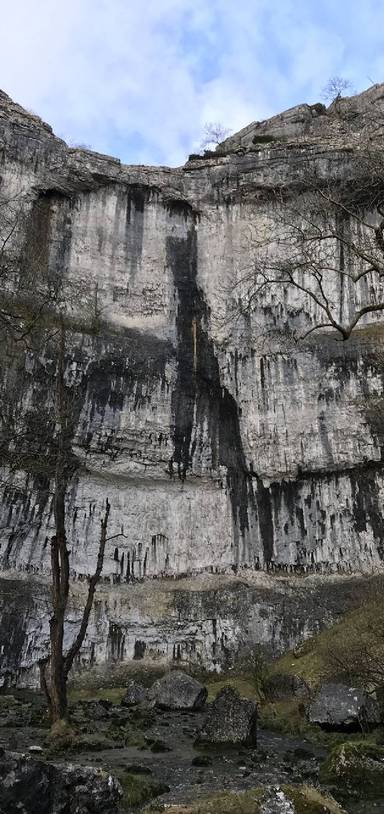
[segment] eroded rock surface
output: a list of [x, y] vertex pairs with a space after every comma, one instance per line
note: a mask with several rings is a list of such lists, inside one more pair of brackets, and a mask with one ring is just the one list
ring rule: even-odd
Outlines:
[[[175, 168], [122, 166], [116, 159], [69, 147], [43, 122], [0, 93], [1, 194], [13, 201], [25, 194], [26, 216], [15, 238], [27, 251], [37, 233], [43, 266], [60, 280], [70, 306], [66, 381], [74, 396], [72, 449], [78, 466], [68, 493], [68, 538], [75, 585], [68, 638], [78, 625], [87, 575], [95, 569], [99, 528], [106, 495], [111, 503], [110, 537], [104, 563], [105, 588], [93, 614], [81, 662], [102, 665], [145, 658], [221, 667], [240, 646], [260, 641], [277, 651], [293, 644], [333, 618], [334, 600], [328, 597], [320, 611], [312, 600], [312, 586], [275, 588], [267, 578], [249, 591], [248, 574], [292, 576], [313, 573], [332, 588], [332, 575], [382, 569], [383, 547], [382, 425], [376, 417], [383, 395], [381, 322], [365, 322], [348, 343], [338, 343], [325, 332], [298, 345], [293, 334], [317, 322], [313, 303], [289, 290], [280, 297], [265, 290], [250, 316], [236, 315], [237, 291], [250, 260], [249, 233], [261, 234], [267, 215], [280, 220], [279, 190], [294, 196], [308, 175], [308, 160], [320, 180], [354, 178], [358, 138], [369, 130], [373, 115], [382, 115], [382, 85], [325, 110], [321, 105], [301, 105], [264, 123], [254, 123], [224, 143], [215, 155]], [[42, 586], [49, 581], [49, 538], [54, 534], [50, 479], [28, 466], [13, 478], [3, 477], [0, 525], [0, 566], [3, 574], [0, 628], [0, 647], [4, 649], [0, 682], [37, 683], [37, 663], [47, 652], [49, 615]], [[54, 343], [42, 332], [34, 349], [2, 348], [0, 360], [1, 394], [12, 396], [25, 435], [41, 446], [41, 430], [53, 425]], [[132, 609], [128, 598], [132, 583], [155, 578], [165, 582], [166, 600], [149, 583]], [[335, 286], [334, 298], [348, 314], [350, 293]], [[195, 588], [175, 592], [169, 580], [195, 579]], [[200, 575], [218, 576], [213, 590], [200, 589]], [[10, 575], [16, 580], [17, 608], [8, 596]], [[226, 576], [246, 575], [229, 589]], [[291, 609], [292, 594], [300, 599], [300, 608]]]

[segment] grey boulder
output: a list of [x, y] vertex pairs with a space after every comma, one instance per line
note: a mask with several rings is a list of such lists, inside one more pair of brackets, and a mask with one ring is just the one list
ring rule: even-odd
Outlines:
[[25, 755], [0, 751], [0, 814], [64, 814], [117, 814], [119, 801], [122, 792], [119, 784], [111, 775], [99, 769], [67, 765], [58, 765], [41, 761]]
[[131, 707], [143, 703], [147, 698], [147, 689], [143, 685], [139, 683], [134, 680], [130, 680], [127, 685], [126, 693], [123, 698], [121, 702], [121, 706]]
[[196, 710], [200, 709], [204, 706], [207, 695], [207, 691], [205, 687], [195, 679], [181, 671], [173, 671], [156, 681], [152, 686], [148, 692], [148, 699], [157, 707], [167, 710]]
[[257, 732], [257, 706], [255, 701], [241, 698], [237, 691], [228, 686], [222, 689], [210, 706], [205, 722], [198, 738], [199, 742], [203, 743], [255, 745]]
[[308, 718], [310, 723], [319, 725], [325, 729], [345, 731], [362, 730], [372, 727], [380, 723], [380, 713], [377, 701], [364, 690], [339, 683], [327, 683], [322, 686], [310, 705], [308, 711]]

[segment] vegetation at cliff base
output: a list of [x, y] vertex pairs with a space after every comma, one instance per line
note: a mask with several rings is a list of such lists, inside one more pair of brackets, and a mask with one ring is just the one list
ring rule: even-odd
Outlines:
[[343, 615], [340, 620], [329, 628], [310, 638], [272, 663], [271, 673], [286, 673], [299, 676], [313, 689], [324, 680], [338, 676], [352, 683], [358, 681], [360, 685], [380, 685], [384, 680], [384, 606], [379, 591], [372, 591], [371, 598], [366, 599], [363, 605]]

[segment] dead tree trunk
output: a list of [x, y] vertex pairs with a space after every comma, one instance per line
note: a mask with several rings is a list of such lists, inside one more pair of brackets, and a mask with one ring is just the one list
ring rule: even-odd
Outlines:
[[65, 381], [65, 327], [62, 320], [59, 329], [58, 356], [56, 378], [56, 436], [57, 442], [55, 454], [54, 503], [55, 533], [51, 540], [52, 615], [50, 621], [50, 655], [39, 663], [41, 687], [45, 693], [50, 713], [52, 726], [68, 720], [67, 682], [69, 673], [85, 639], [97, 585], [100, 579], [103, 567], [110, 510], [110, 504], [107, 498], [104, 514], [101, 521], [98, 555], [95, 572], [90, 578], [87, 597], [78, 633], [66, 654], [64, 650], [65, 619], [68, 602], [70, 585], [69, 574], [69, 556], [66, 534], [66, 512], [65, 501], [69, 478], [71, 449], [70, 442], [71, 413]]
[[95, 591], [101, 575], [103, 566], [106, 541], [107, 541], [107, 533], [110, 510], [110, 504], [107, 497], [104, 516], [101, 521], [101, 525], [99, 546], [96, 569], [94, 573], [90, 578], [87, 598], [78, 634], [66, 655], [64, 661], [64, 672], [66, 681], [71, 669], [75, 658], [78, 654], [82, 645], [87, 631], [90, 614], [92, 609]]
[[53, 612], [50, 622], [50, 709], [52, 724], [67, 717], [67, 698], [63, 651], [65, 614], [69, 592], [69, 558], [66, 539], [65, 510], [65, 500], [67, 485], [67, 430], [68, 418], [66, 401], [65, 378], [65, 327], [61, 320], [59, 332], [58, 357], [56, 380], [57, 451], [56, 456], [54, 495], [55, 534], [52, 538], [51, 543], [52, 608]]

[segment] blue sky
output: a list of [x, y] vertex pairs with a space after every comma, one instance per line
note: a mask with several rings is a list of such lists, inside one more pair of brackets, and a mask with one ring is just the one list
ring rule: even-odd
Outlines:
[[2, 7], [2, 45], [0, 53], [0, 87], [25, 107], [34, 111], [51, 124], [56, 133], [72, 144], [86, 144], [96, 150], [120, 157], [126, 163], [182, 165], [188, 153], [198, 147], [205, 122], [218, 121], [234, 131], [254, 120], [260, 120], [303, 101], [318, 102], [328, 77], [338, 74], [349, 79], [358, 91], [384, 79], [384, 5], [375, 0], [252, 0], [68, 0], [14, 0]]

